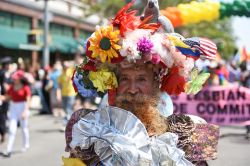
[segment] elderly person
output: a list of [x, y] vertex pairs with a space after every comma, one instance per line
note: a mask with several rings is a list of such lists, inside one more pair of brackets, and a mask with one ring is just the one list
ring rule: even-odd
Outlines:
[[[190, 76], [195, 61], [199, 55], [208, 56], [214, 56], [199, 48], [191, 48], [195, 42], [189, 42], [179, 35], [164, 33], [159, 25], [154, 23], [147, 24], [140, 20], [140, 16], [135, 16], [133, 11], [128, 13], [125, 11], [134, 3], [132, 2], [120, 10], [109, 26], [105, 26], [98, 28], [90, 38], [87, 45], [87, 50], [88, 62], [77, 67], [76, 71], [72, 77], [75, 89], [78, 93], [85, 97], [96, 96], [100, 93], [107, 93], [98, 109], [94, 110], [83, 109], [74, 113], [68, 123], [66, 129], [66, 151], [70, 153], [70, 158], [63, 158], [65, 166], [72, 164], [86, 165], [148, 165], [152, 166], [161, 165], [198, 165], [207, 164], [203, 161], [216, 158], [216, 148], [218, 141], [218, 127], [214, 125], [208, 124], [202, 120], [184, 115], [172, 115], [173, 111], [172, 103], [168, 94], [178, 95], [182, 92], [193, 93], [197, 93], [200, 89], [193, 86]], [[184, 55], [184, 48], [189, 50], [188, 55]], [[210, 75], [206, 73], [203, 84]], [[174, 45], [182, 42], [182, 45]]]

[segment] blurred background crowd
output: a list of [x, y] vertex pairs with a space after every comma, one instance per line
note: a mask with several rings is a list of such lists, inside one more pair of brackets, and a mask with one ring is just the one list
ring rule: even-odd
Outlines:
[[[74, 111], [84, 108], [89, 109], [96, 109], [97, 104], [100, 102], [100, 98], [84, 98], [76, 93], [72, 84], [71, 79], [76, 65], [83, 61], [81, 56], [76, 56], [75, 60], [69, 61], [57, 61], [51, 66], [46, 66], [33, 72], [30, 71], [29, 64], [25, 63], [23, 59], [19, 58], [15, 62], [11, 57], [7, 56], [0, 60], [1, 67], [0, 68], [0, 93], [1, 91], [0, 100], [0, 140], [2, 144], [5, 140], [7, 133], [9, 133], [8, 138], [8, 143], [6, 152], [3, 156], [10, 157], [13, 148], [17, 127], [21, 126], [23, 134], [23, 141], [24, 143], [22, 151], [26, 151], [29, 147], [29, 138], [28, 119], [30, 112], [32, 105], [36, 107], [40, 104], [39, 114], [50, 114], [60, 119], [61, 126], [60, 130], [64, 132], [67, 122]], [[36, 96], [39, 100], [33, 100]], [[25, 110], [28, 115], [24, 115]]]
[[249, 57], [250, 59], [250, 53], [248, 53], [245, 47], [242, 49], [240, 49], [234, 52], [236, 53], [230, 57], [232, 58], [226, 60], [224, 59], [218, 54], [216, 59], [214, 60], [204, 60], [200, 59], [196, 62], [196, 66], [201, 72], [201, 70], [211, 73], [210, 77], [208, 81], [208, 85], [212, 86], [213, 85], [218, 85], [225, 86], [230, 84], [234, 84], [248, 88], [250, 88], [250, 62]]
[[[93, 108], [97, 104], [99, 100], [94, 98], [89, 98], [87, 99], [77, 95], [73, 87], [71, 80], [75, 66], [81, 63], [83, 59], [82, 56], [76, 56], [75, 60], [59, 61], [59, 60], [50, 66], [49, 65], [32, 72], [30, 70], [29, 64], [25, 62], [22, 58], [18, 58], [15, 62], [11, 57], [8, 56], [1, 59], [0, 60], [1, 65], [0, 70], [0, 76], [1, 94], [4, 95], [7, 91], [13, 82], [12, 75], [16, 72], [22, 70], [24, 73], [24, 78], [31, 90], [31, 96], [39, 96], [42, 108], [39, 111], [40, 114], [52, 114], [56, 117], [60, 116], [62, 117], [66, 116], [67, 111], [70, 115], [73, 110], [75, 110], [82, 108]], [[65, 111], [62, 110], [65, 109]]]

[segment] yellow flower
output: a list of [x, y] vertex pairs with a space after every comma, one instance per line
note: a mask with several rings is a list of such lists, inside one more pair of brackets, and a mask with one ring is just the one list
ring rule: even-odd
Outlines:
[[64, 165], [62, 166], [86, 166], [86, 164], [85, 164], [78, 158], [66, 158], [62, 157], [62, 158]]
[[109, 63], [113, 57], [118, 57], [117, 50], [118, 50], [122, 47], [121, 46], [117, 44], [119, 40], [119, 36], [120, 32], [119, 30], [113, 31], [113, 27], [111, 24], [110, 26], [106, 26], [100, 27], [98, 30], [97, 29], [89, 40], [90, 41], [90, 45], [88, 49], [90, 51], [92, 51], [92, 58], [98, 58], [102, 61], [100, 62], [105, 62], [107, 59]]
[[118, 87], [118, 85], [116, 77], [114, 73], [109, 71], [106, 68], [102, 68], [96, 72], [90, 71], [89, 76], [89, 78], [92, 82], [95, 88], [97, 88], [97, 92], [98, 91], [104, 92], [105, 90], [112, 89]]

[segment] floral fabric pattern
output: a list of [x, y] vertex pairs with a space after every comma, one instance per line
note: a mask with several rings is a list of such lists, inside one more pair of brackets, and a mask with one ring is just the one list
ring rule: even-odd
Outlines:
[[217, 148], [219, 137], [219, 128], [217, 125], [209, 124], [194, 124], [190, 117], [186, 115], [172, 115], [168, 117], [167, 118], [165, 122], [169, 124], [169, 128], [170, 132], [176, 133], [178, 136], [178, 147], [184, 150], [185, 152], [185, 157], [190, 161], [201, 161], [212, 160], [216, 159], [217, 153]]
[[192, 135], [191, 137], [192, 141], [192, 145], [193, 147], [191, 151], [187, 152], [186, 158], [189, 160], [193, 161], [212, 160], [216, 159], [217, 157], [217, 148], [219, 137], [219, 127], [215, 125], [211, 124], [197, 124], [195, 130]]

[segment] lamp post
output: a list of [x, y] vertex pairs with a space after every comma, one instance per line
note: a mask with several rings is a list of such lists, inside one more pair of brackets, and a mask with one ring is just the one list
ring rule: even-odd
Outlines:
[[[42, 0], [43, 1], [44, 1], [44, 19], [43, 17], [44, 23], [44, 32], [43, 36], [44, 40], [43, 51], [43, 56], [42, 65], [44, 66], [48, 66], [50, 63], [50, 58], [49, 41], [49, 22], [51, 21], [52, 17], [50, 13], [49, 14], [48, 3], [50, 0]], [[80, 3], [75, 2], [70, 0], [59, 0], [66, 2], [83, 9], [86, 9], [86, 7]], [[36, 0], [36, 1], [40, 1], [40, 0]], [[54, 0], [56, 1], [58, 0]]]
[[48, 6], [48, 0], [44, 0], [44, 41], [43, 56], [43, 66], [47, 66], [49, 65], [50, 55], [49, 45], [48, 40], [49, 28], [49, 24], [48, 13], [49, 15]]

